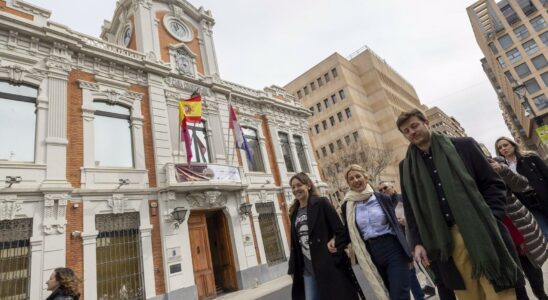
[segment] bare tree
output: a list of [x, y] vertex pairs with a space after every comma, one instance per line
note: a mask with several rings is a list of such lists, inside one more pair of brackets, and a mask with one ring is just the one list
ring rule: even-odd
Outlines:
[[357, 164], [363, 167], [369, 175], [372, 184], [376, 184], [381, 174], [393, 161], [395, 157], [392, 149], [381, 149], [371, 147], [364, 143], [353, 143], [341, 149], [339, 149], [332, 155], [321, 159], [320, 163], [328, 184], [330, 185], [332, 194], [344, 194], [348, 188], [344, 175], [344, 171], [350, 164]]

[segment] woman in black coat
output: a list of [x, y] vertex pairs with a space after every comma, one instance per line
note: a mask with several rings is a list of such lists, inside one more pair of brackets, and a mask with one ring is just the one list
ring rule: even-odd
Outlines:
[[358, 291], [352, 279], [354, 277], [350, 267], [350, 261], [343, 250], [333, 254], [329, 253], [326, 245], [333, 237], [344, 234], [344, 228], [338, 215], [328, 199], [320, 196], [311, 179], [304, 173], [299, 173], [290, 178], [290, 184], [296, 200], [290, 209], [291, 229], [291, 247], [288, 274], [292, 275], [293, 280], [292, 293], [292, 299], [321, 300], [343, 299], [358, 300]]
[[517, 193], [515, 194], [523, 204], [534, 216], [545, 236], [548, 240], [548, 168], [541, 158], [532, 153], [524, 153], [520, 150], [519, 145], [507, 137], [502, 137], [496, 140], [495, 147], [498, 155], [504, 157], [508, 165], [511, 170], [526, 177], [532, 190], [527, 192]]

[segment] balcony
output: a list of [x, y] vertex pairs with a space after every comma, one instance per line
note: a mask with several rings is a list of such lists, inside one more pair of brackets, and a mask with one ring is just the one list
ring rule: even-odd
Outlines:
[[204, 164], [194, 163], [190, 165], [186, 164], [177, 164], [169, 163], [165, 165], [166, 182], [160, 184], [160, 189], [183, 192], [206, 190], [235, 191], [245, 189], [248, 185], [242, 180], [243, 172], [242, 168], [228, 165], [214, 164]]

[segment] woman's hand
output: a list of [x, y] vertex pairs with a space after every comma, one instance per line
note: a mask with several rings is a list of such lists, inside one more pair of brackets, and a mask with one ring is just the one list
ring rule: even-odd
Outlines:
[[327, 244], [328, 251], [331, 253], [335, 253], [337, 252], [337, 248], [335, 246], [335, 238], [332, 238]]
[[414, 252], [414, 256], [415, 260], [421, 262], [424, 267], [428, 267], [430, 264], [430, 262], [428, 258], [426, 250], [422, 245], [418, 244], [415, 247]]
[[492, 159], [488, 159], [489, 162], [492, 168], [498, 173], [500, 173], [502, 170], [502, 165], [496, 161]]

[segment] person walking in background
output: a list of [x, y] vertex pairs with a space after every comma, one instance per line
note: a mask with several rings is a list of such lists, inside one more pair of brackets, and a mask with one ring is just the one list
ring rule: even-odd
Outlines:
[[515, 173], [521, 174], [527, 178], [529, 186], [533, 188], [516, 194], [516, 195], [525, 207], [532, 213], [542, 230], [546, 239], [548, 239], [548, 168], [544, 162], [534, 153], [521, 151], [519, 145], [512, 140], [506, 137], [499, 137], [495, 143], [495, 148], [498, 155], [504, 157], [509, 168]]
[[508, 229], [517, 248], [521, 265], [524, 272], [530, 284], [532, 290], [537, 299], [544, 300], [548, 300], [544, 287], [543, 273], [541, 268], [548, 257], [548, 251], [546, 241], [542, 232], [538, 226], [536, 220], [515, 196], [514, 193], [522, 192], [528, 188], [528, 182], [525, 177], [516, 173], [512, 172], [506, 164], [504, 158], [497, 157], [489, 160], [492, 167], [502, 178], [508, 187], [507, 191], [506, 216], [503, 220]]
[[[424, 288], [421, 288], [417, 275], [416, 269], [420, 267], [415, 260], [414, 262], [414, 268], [410, 269], [410, 288], [414, 299], [417, 300], [425, 299], [425, 296], [430, 297], [435, 295], [436, 293], [434, 286], [434, 284], [430, 278], [430, 276], [425, 270], [423, 273], [426, 278], [426, 284]], [[381, 181], [379, 184], [379, 191], [383, 193], [392, 198], [392, 200], [397, 202], [395, 209], [395, 211], [398, 222], [401, 226], [405, 234], [406, 232], [406, 225], [403, 206], [402, 196], [396, 190], [393, 183], [388, 181]]]
[[49, 279], [46, 283], [48, 291], [53, 291], [46, 300], [77, 300], [80, 298], [80, 294], [78, 290], [78, 286], [80, 281], [75, 275], [72, 269], [68, 268], [56, 268], [51, 274]]
[[336, 211], [327, 198], [321, 196], [310, 178], [304, 173], [298, 173], [292, 177], [289, 182], [296, 202], [290, 207], [291, 233], [291, 244], [288, 274], [292, 275], [293, 280], [292, 293], [292, 299], [305, 300], [358, 299], [361, 290], [357, 290], [356, 286], [353, 281], [354, 275], [351, 270], [350, 262], [345, 252], [341, 249], [332, 254], [325, 245], [332, 238], [344, 235], [345, 229]]
[[524, 284], [521, 272], [509, 249], [513, 249], [511, 238], [501, 221], [505, 213], [504, 209], [506, 201], [505, 184], [490, 166], [477, 143], [471, 138], [450, 138], [440, 133], [431, 131], [426, 115], [415, 109], [401, 114], [395, 122], [398, 128], [410, 143], [405, 159], [400, 163], [401, 188], [408, 230], [408, 238], [414, 250], [415, 259], [427, 266], [431, 263], [437, 268], [444, 286], [454, 291], [459, 299], [515, 299], [515, 287]]
[[397, 201], [381, 193], [374, 192], [368, 183], [368, 176], [360, 165], [350, 165], [345, 174], [345, 178], [350, 189], [346, 194], [341, 208], [346, 230], [344, 235], [337, 235], [335, 239], [335, 245], [328, 245], [331, 253], [345, 247], [350, 243], [363, 273], [375, 294], [375, 299], [381, 300], [386, 299], [399, 300], [410, 299], [410, 290], [409, 271], [412, 266], [411, 252], [409, 250], [403, 231], [398, 222], [395, 213]]

